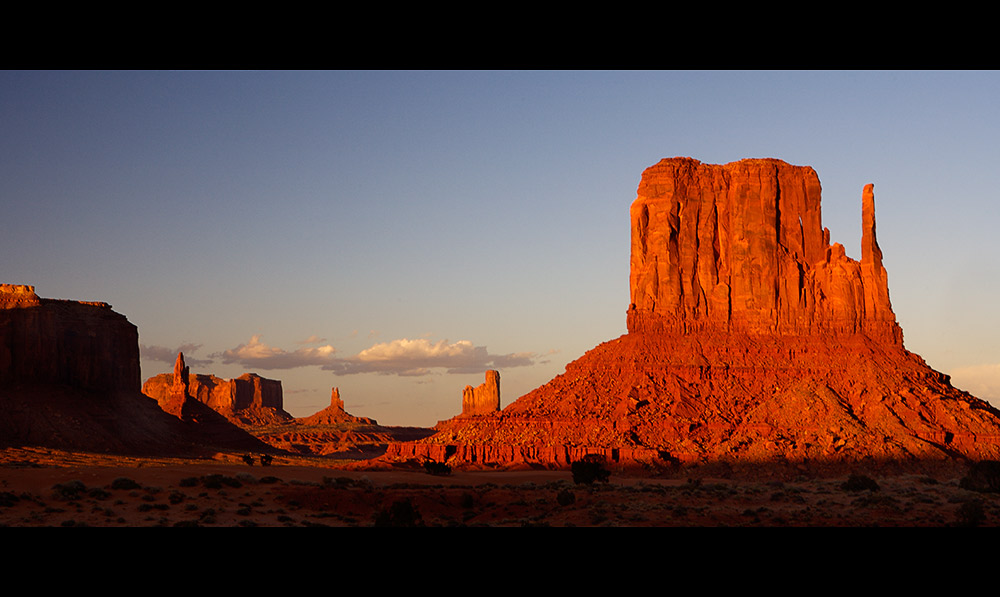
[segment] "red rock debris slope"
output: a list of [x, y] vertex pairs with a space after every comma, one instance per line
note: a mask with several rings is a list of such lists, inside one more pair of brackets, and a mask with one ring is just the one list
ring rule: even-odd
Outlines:
[[630, 212], [632, 233], [628, 334], [600, 345], [568, 365], [564, 373], [492, 415], [456, 418], [439, 424], [437, 434], [423, 441], [393, 446], [389, 454], [396, 458], [428, 458], [455, 463], [564, 465], [593, 452], [614, 461], [655, 466], [682, 463], [854, 462], [864, 460], [912, 461], [919, 459], [1000, 457], [1000, 414], [987, 403], [951, 386], [947, 377], [904, 348], [902, 333], [891, 307], [886, 274], [876, 236], [873, 185], [862, 189], [862, 261], [851, 260], [821, 225], [820, 182], [815, 170], [772, 159], [753, 159], [713, 166], [688, 158], [664, 159], [644, 172]]

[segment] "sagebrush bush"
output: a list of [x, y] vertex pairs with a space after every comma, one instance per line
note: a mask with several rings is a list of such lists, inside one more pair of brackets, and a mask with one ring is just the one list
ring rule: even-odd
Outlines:
[[851, 474], [845, 482], [841, 486], [841, 488], [847, 491], [879, 491], [880, 489], [878, 484], [874, 479], [862, 474]]
[[1000, 462], [991, 460], [986, 460], [973, 463], [970, 467], [968, 473], [960, 481], [959, 485], [964, 489], [980, 492], [1000, 492]]

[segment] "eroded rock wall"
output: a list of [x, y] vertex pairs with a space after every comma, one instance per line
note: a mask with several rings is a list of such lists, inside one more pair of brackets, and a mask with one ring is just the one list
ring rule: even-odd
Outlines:
[[873, 185], [866, 186], [862, 194], [862, 261], [847, 258], [842, 245], [830, 243], [829, 231], [822, 226], [820, 202], [821, 184], [812, 167], [794, 166], [775, 159], [750, 159], [723, 165], [709, 165], [690, 158], [664, 159], [644, 172], [630, 211], [632, 235], [628, 331], [635, 333], [680, 333], [709, 330], [782, 335], [863, 333], [880, 341], [901, 344], [902, 335], [889, 301], [887, 278], [876, 239]]

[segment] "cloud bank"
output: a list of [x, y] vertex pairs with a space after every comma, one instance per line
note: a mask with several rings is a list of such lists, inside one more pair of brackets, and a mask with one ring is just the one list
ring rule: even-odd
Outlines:
[[262, 342], [260, 335], [254, 335], [248, 343], [211, 355], [226, 364], [237, 363], [246, 367], [260, 369], [289, 369], [314, 365], [339, 375], [370, 373], [404, 376], [425, 376], [441, 369], [450, 374], [480, 373], [488, 369], [500, 369], [535, 365], [540, 355], [529, 352], [496, 355], [489, 353], [485, 346], [476, 346], [465, 339], [451, 344], [446, 339], [435, 342], [425, 339], [399, 339], [374, 345], [351, 357], [339, 357], [334, 346], [304, 347], [291, 351], [269, 346]]
[[260, 339], [261, 335], [253, 335], [248, 343], [241, 344], [236, 347], [210, 356], [218, 358], [225, 364], [237, 363], [252, 369], [270, 370], [275, 369], [289, 369], [316, 365], [325, 366], [334, 361], [335, 348], [330, 345], [315, 347], [303, 347], [291, 352], [264, 344]]

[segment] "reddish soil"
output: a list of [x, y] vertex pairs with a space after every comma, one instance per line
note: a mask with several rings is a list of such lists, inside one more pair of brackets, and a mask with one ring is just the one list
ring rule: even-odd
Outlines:
[[608, 483], [575, 484], [570, 471], [535, 470], [513, 471], [453, 471], [447, 476], [435, 476], [418, 469], [346, 470], [346, 462], [319, 458], [276, 457], [270, 466], [247, 466], [236, 454], [220, 454], [211, 460], [139, 459], [45, 450], [10, 449], [0, 453], [0, 525], [15, 527], [88, 526], [99, 527], [187, 526], [408, 526], [740, 526], [1000, 526], [1000, 494], [975, 492], [959, 487], [963, 467], [940, 468], [929, 474], [902, 473], [871, 476], [878, 489], [845, 489], [848, 476], [767, 478], [651, 477], [612, 470]]

